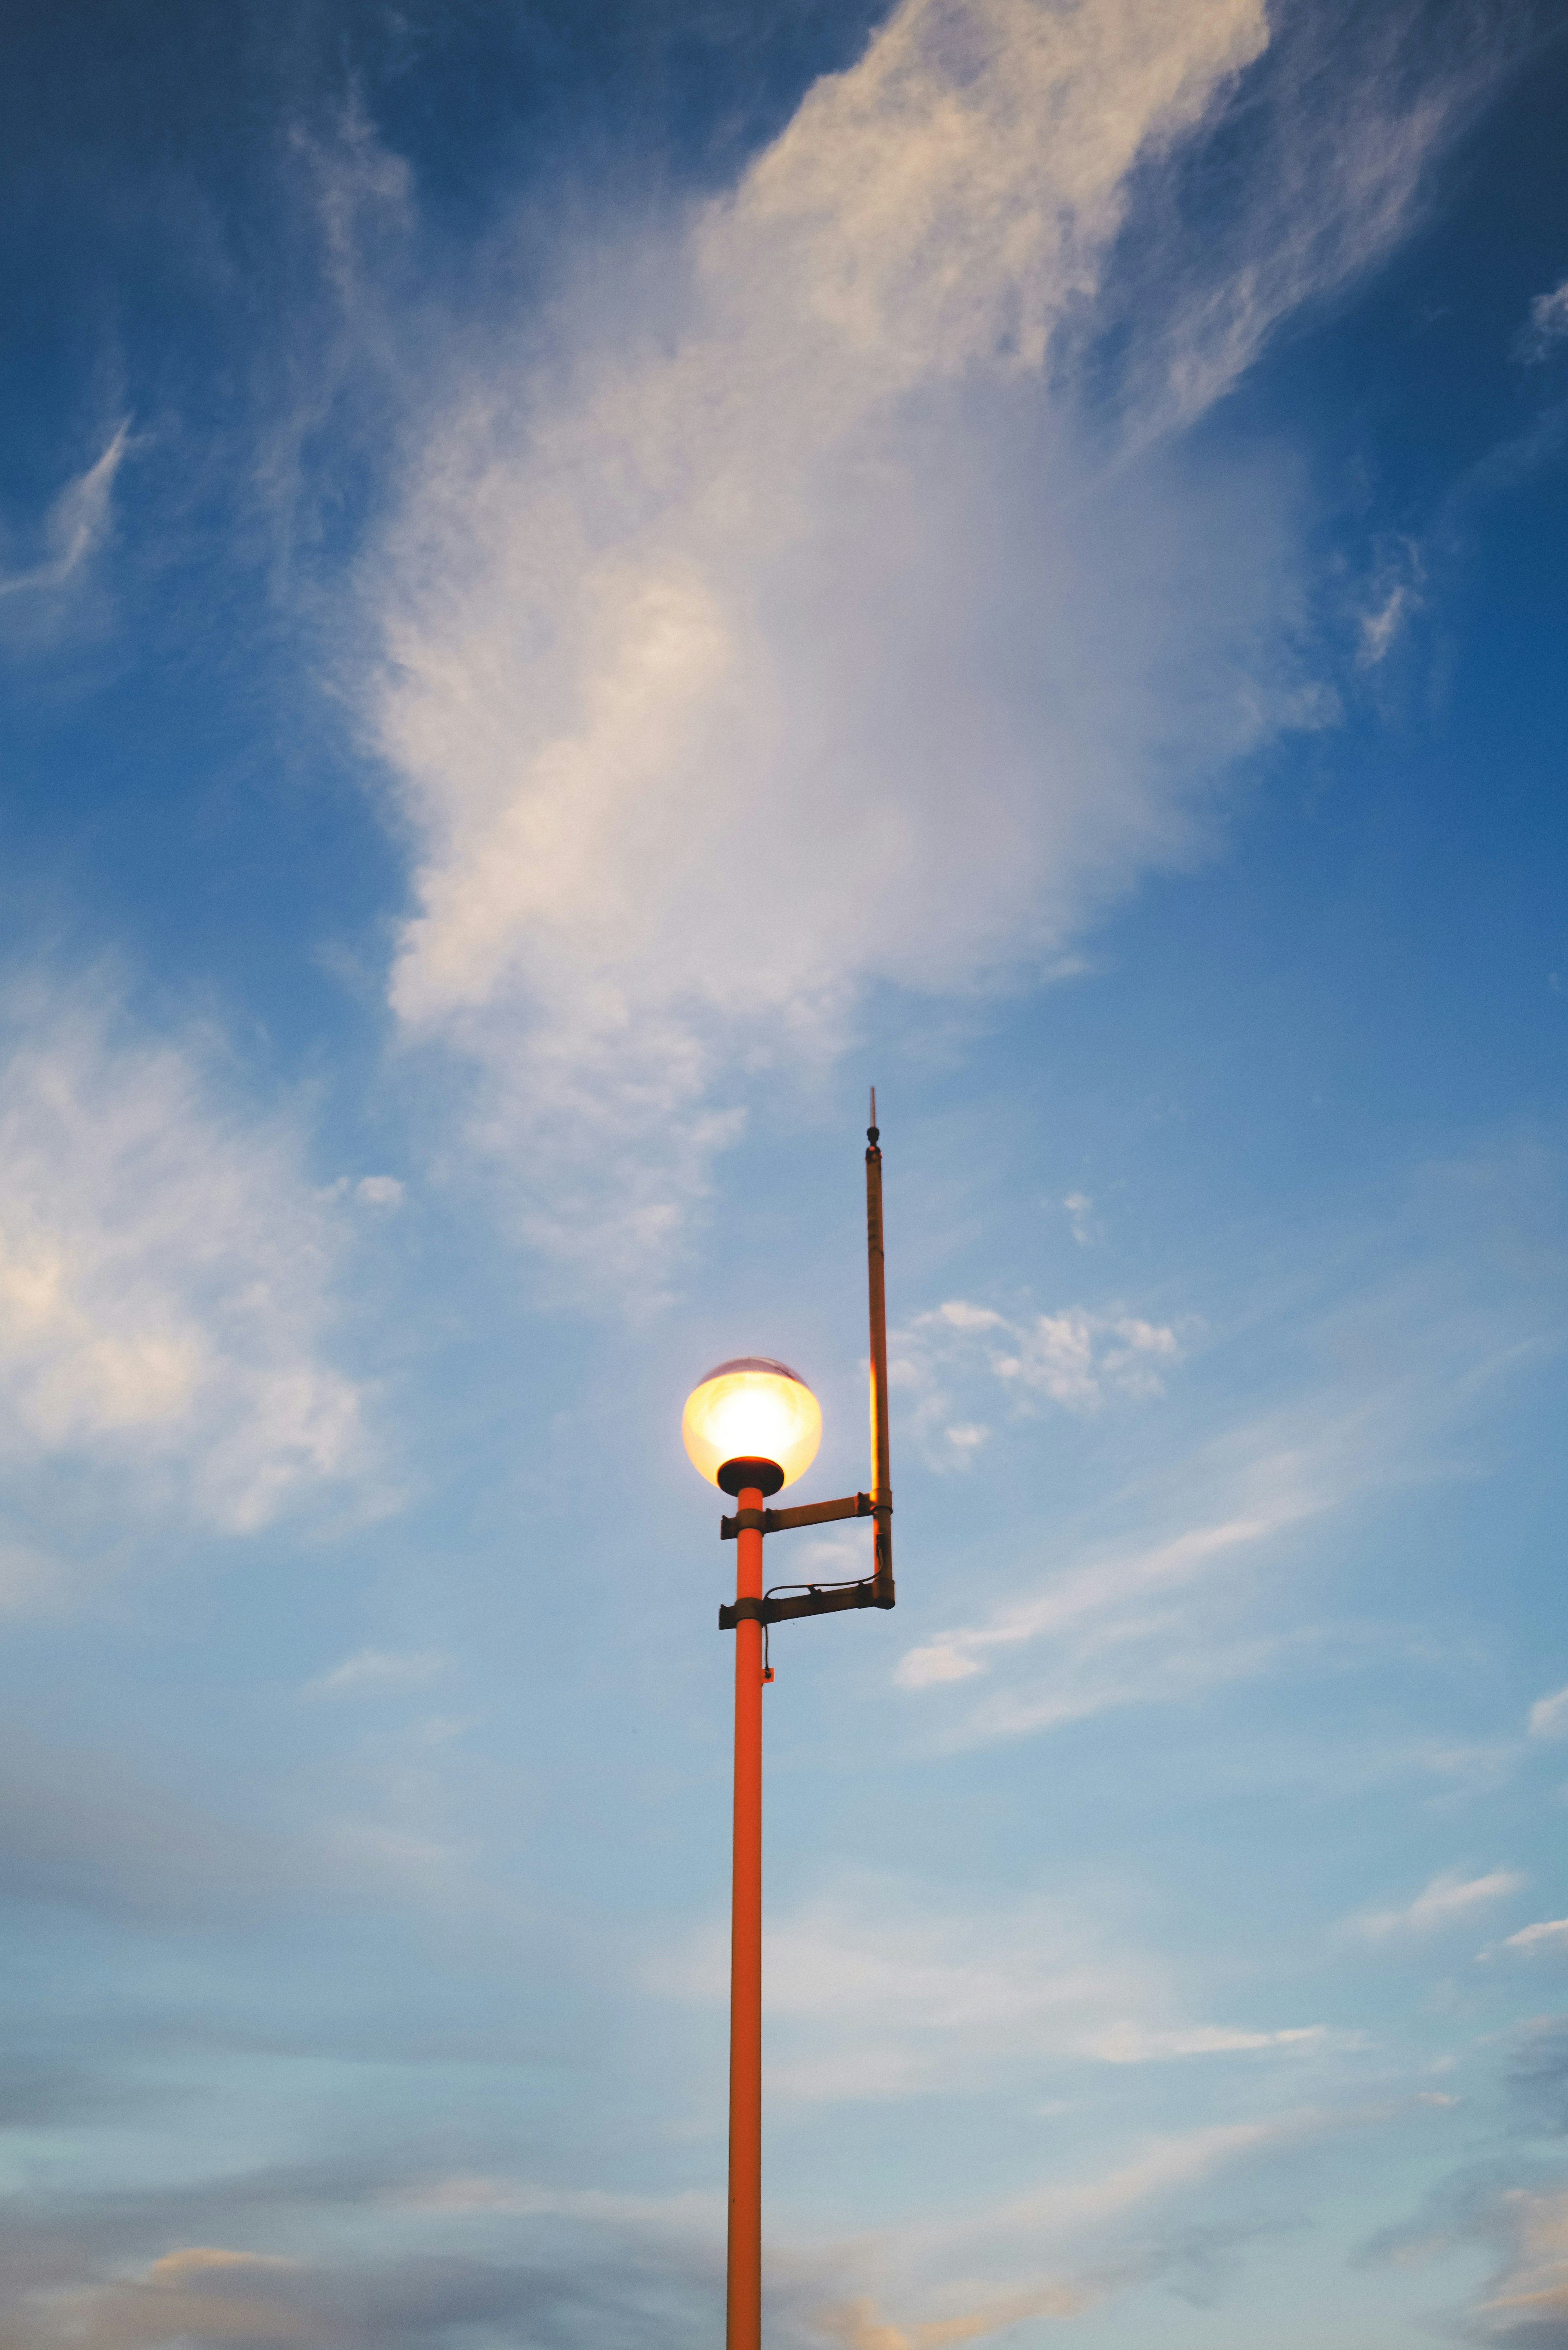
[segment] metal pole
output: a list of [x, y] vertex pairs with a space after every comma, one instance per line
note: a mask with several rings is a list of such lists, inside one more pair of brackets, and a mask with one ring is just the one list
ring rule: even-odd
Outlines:
[[[735, 1627], [736, 1648], [727, 2303], [725, 2350], [761, 2350], [761, 2094], [763, 1627], [757, 1621], [742, 1620]], [[763, 1590], [762, 1531], [742, 1528], [737, 1536], [737, 1597], [762, 1597]], [[765, 1497], [758, 1488], [745, 1488], [737, 1495], [737, 1510], [762, 1512]]]
[[872, 1482], [871, 1500], [874, 1515], [874, 1576], [878, 1604], [890, 1607], [894, 1603], [891, 1534], [891, 1496], [889, 1460], [882, 1181], [882, 1159], [876, 1112], [875, 1088], [871, 1089], [866, 1165], [868, 1276]]

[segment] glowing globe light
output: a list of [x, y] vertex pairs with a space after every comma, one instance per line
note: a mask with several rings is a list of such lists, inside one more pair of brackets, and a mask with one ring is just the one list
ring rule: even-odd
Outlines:
[[[746, 1357], [722, 1362], [691, 1393], [684, 1409], [681, 1431], [688, 1453], [701, 1474], [717, 1485], [725, 1464], [741, 1459], [773, 1463], [783, 1472], [778, 1484], [793, 1482], [809, 1467], [818, 1450], [823, 1427], [817, 1399], [792, 1369], [772, 1358]], [[732, 1492], [738, 1488], [727, 1480], [722, 1489]], [[779, 1486], [764, 1480], [768, 1491]]]

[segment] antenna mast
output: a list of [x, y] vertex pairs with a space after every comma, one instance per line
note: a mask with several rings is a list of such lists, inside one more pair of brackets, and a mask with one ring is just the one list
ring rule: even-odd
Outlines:
[[891, 1537], [892, 1500], [889, 1462], [882, 1175], [875, 1089], [871, 1088], [866, 1164], [867, 1191], [872, 1476], [871, 1508], [875, 1527], [874, 1561], [875, 1605], [888, 1609], [895, 1604]]

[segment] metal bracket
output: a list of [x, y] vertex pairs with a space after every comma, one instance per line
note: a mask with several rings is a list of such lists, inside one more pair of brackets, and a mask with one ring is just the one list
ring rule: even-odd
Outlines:
[[742, 1621], [763, 1623], [774, 1620], [768, 1602], [762, 1598], [752, 1596], [739, 1598], [732, 1605], [721, 1605], [719, 1615], [720, 1630], [733, 1629]]
[[826, 1590], [810, 1585], [805, 1593], [781, 1598], [742, 1597], [719, 1608], [719, 1629], [732, 1630], [742, 1621], [751, 1621], [765, 1625], [815, 1615], [871, 1607], [889, 1608], [895, 1604], [890, 1586], [885, 1595], [879, 1591], [874, 1577], [852, 1585]]
[[721, 1519], [721, 1541], [733, 1541], [740, 1531], [758, 1531], [763, 1534], [846, 1519], [891, 1514], [891, 1494], [871, 1493], [861, 1492], [832, 1502], [781, 1509], [742, 1510]]

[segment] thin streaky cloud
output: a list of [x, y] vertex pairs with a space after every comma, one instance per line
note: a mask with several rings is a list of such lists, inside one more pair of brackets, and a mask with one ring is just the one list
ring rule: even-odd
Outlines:
[[[906, 2330], [862, 2334], [865, 2344], [975, 2339], [1029, 2313], [1067, 2316], [1091, 2309], [1179, 2265], [1180, 2204], [1243, 2163], [1251, 2174], [1276, 2157], [1288, 2160], [1314, 2142], [1386, 2126], [1407, 2115], [1409, 2106], [1358, 2104], [1337, 2108], [1295, 2106], [1260, 2118], [1214, 2124], [1149, 2137], [1095, 2176], [1044, 2183], [992, 2208], [964, 2213], [947, 2209], [884, 2236], [876, 2246], [878, 2269], [898, 2279], [898, 2299], [950, 2311], [961, 2293], [962, 2315], [905, 2321]], [[855, 2343], [854, 2324], [877, 2327], [885, 2295], [838, 2305], [839, 2338]], [[995, 2281], [981, 2298], [972, 2280], [986, 2273]], [[1054, 2254], [1058, 2273], [1042, 2279], [1039, 2268]], [[1160, 2237], [1151, 2243], [1147, 2223], [1158, 2212]], [[970, 2328], [944, 2337], [939, 2330], [944, 2323]]]
[[[1012, 1909], [976, 1908], [959, 1918], [932, 1915], [930, 1888], [875, 1878], [847, 1880], [765, 1920], [765, 2004], [770, 2022], [769, 2093], [791, 2103], [871, 2103], [949, 2093], [973, 2094], [983, 2084], [1051, 2069], [1241, 2060], [1251, 2065], [1336, 2054], [1360, 2043], [1315, 2022], [1263, 2026], [1191, 2020], [1158, 1956], [1125, 1944], [1075, 1903], [1024, 1901]], [[716, 1926], [658, 1962], [650, 1986], [679, 1999], [719, 2006], [727, 1995], [727, 1943]]]
[[1356, 667], [1365, 672], [1376, 669], [1386, 660], [1423, 608], [1424, 565], [1419, 548], [1407, 539], [1400, 542], [1369, 583], [1374, 599], [1360, 617]]
[[1086, 2314], [1104, 2295], [1090, 2285], [1061, 2283], [1043, 2286], [1023, 2293], [1005, 2296], [961, 2315], [913, 2323], [908, 2327], [888, 2323], [879, 2315], [877, 2303], [868, 2295], [824, 2312], [817, 2321], [827, 2339], [846, 2350], [940, 2350], [979, 2340], [1035, 2316], [1067, 2318]]
[[431, 1650], [403, 1652], [367, 1648], [356, 1652], [331, 1669], [306, 1682], [302, 1694], [313, 1700], [397, 1690], [423, 1686], [452, 1669], [452, 1660], [441, 1652]]
[[43, 532], [47, 553], [34, 565], [8, 573], [0, 572], [0, 598], [30, 593], [45, 593], [64, 588], [100, 546], [111, 525], [113, 486], [129, 442], [130, 425], [129, 419], [121, 421], [95, 462], [63, 489], [50, 509]]
[[905, 2238], [909, 2253], [953, 2266], [981, 2257], [1000, 2267], [1009, 2251], [1015, 2260], [1026, 2242], [1070, 2244], [1088, 2231], [1112, 2231], [1131, 2216], [1203, 2184], [1236, 2161], [1255, 2159], [1272, 2147], [1288, 2147], [1334, 2125], [1321, 2111], [1293, 2107], [1276, 2116], [1214, 2124], [1150, 2136], [1096, 2176], [1045, 2179], [989, 2209], [934, 2216], [922, 2243], [911, 2230]]
[[1568, 338], [1568, 279], [1553, 288], [1535, 297], [1532, 303], [1529, 322], [1519, 341], [1517, 355], [1527, 361], [1545, 359], [1557, 345]]
[[[1303, 1284], [1291, 1285], [1289, 1310], [1323, 1365], [1298, 1390], [1257, 1418], [1226, 1421], [1205, 1399], [1226, 1352], [1263, 1308], [1257, 1295], [1206, 1317], [1202, 1392], [1173, 1391], [1140, 1426], [1158, 1449], [1121, 1492], [1040, 1546], [1052, 1571], [1031, 1573], [1032, 1551], [1020, 1559], [1013, 1589], [978, 1620], [939, 1627], [905, 1653], [894, 1670], [895, 1685], [923, 1696], [932, 1717], [926, 1731], [945, 1749], [1032, 1734], [1119, 1708], [1188, 1701], [1225, 1683], [1280, 1669], [1293, 1653], [1320, 1653], [1334, 1628], [1282, 1610], [1274, 1564], [1316, 1523], [1398, 1490], [1470, 1474], [1462, 1430], [1504, 1387], [1535, 1374], [1562, 1343], [1554, 1284], [1476, 1300], [1464, 1242], [1447, 1246], [1393, 1281], [1374, 1282], [1314, 1321], [1303, 1314]], [[1002, 1327], [993, 1310], [963, 1306], [951, 1336], [983, 1355]], [[1158, 1374], [1180, 1357], [1180, 1325], [1148, 1324], [1169, 1342], [1151, 1359]], [[920, 1433], [921, 1381], [910, 1383], [911, 1433]], [[972, 1388], [940, 1393], [944, 1409], [973, 1402]], [[1496, 1170], [1478, 1167], [1465, 1182], [1496, 1183]], [[992, 1430], [993, 1447], [1009, 1440], [1007, 1423]]]
[[1201, 2025], [1153, 2031], [1132, 2023], [1116, 2024], [1086, 2044], [1089, 2053], [1112, 2064], [1147, 2064], [1196, 2056], [1251, 2054], [1270, 2049], [1312, 2048], [1328, 2037], [1328, 2027], [1319, 2024], [1262, 2031], [1234, 2026]]
[[1362, 1912], [1347, 1922], [1346, 1931], [1360, 1939], [1378, 1943], [1445, 1930], [1469, 1919], [1474, 1912], [1521, 1889], [1527, 1879], [1514, 1869], [1498, 1868], [1469, 1879], [1457, 1870], [1438, 1874], [1409, 1903]]
[[1538, 1921], [1526, 1926], [1480, 1953], [1478, 1958], [1483, 1961], [1510, 1951], [1527, 1956], [1544, 1954], [1568, 1957], [1568, 1918]]
[[1568, 1737], [1568, 1686], [1535, 1701], [1531, 1708], [1528, 1719], [1529, 1735], [1542, 1740], [1557, 1740]]
[[511, 2218], [556, 2217], [642, 2230], [713, 2235], [722, 2227], [727, 2206], [718, 2190], [690, 2189], [658, 2195], [636, 2195], [479, 2173], [460, 2173], [398, 2186], [385, 2199], [392, 2209], [461, 2219], [472, 2214]]

